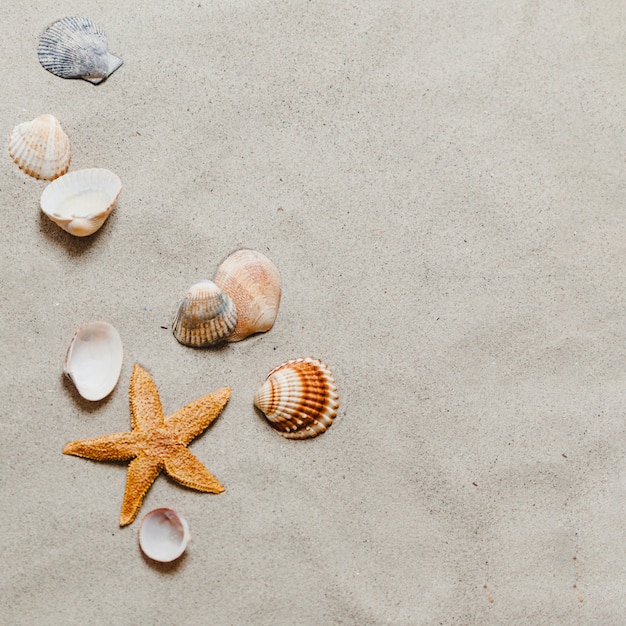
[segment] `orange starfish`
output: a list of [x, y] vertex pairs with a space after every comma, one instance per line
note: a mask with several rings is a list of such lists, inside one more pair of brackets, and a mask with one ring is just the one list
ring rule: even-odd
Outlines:
[[96, 438], [71, 442], [65, 446], [62, 453], [102, 461], [130, 461], [125, 492], [120, 518], [120, 526], [128, 525], [135, 519], [147, 491], [163, 469], [172, 478], [183, 485], [203, 492], [220, 493], [225, 489], [217, 480], [187, 448], [188, 444], [205, 429], [220, 414], [230, 397], [231, 389], [227, 387], [200, 398], [165, 418], [157, 388], [149, 374], [136, 363], [131, 378], [129, 394], [132, 430]]

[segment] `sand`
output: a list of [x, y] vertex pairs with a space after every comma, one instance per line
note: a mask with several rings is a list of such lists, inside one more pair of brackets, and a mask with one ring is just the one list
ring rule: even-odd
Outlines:
[[[0, 622], [4, 624], [213, 624], [217, 625], [622, 624], [624, 615], [626, 480], [626, 331], [624, 205], [625, 14], [622, 2], [474, 2], [422, 0], [252, 2], [248, 0], [107, 3], [56, 1], [0, 6], [2, 62], [1, 133], [43, 113], [56, 115], [73, 142], [72, 170], [101, 166], [117, 172], [124, 185], [117, 208], [97, 235], [79, 240], [61, 230], [38, 210], [45, 183], [24, 175], [5, 153], [0, 159], [1, 253], [2, 556]], [[219, 495], [197, 493], [160, 476], [148, 493], [137, 522], [121, 530], [118, 521], [127, 470], [124, 463], [99, 463], [60, 454], [66, 442], [129, 429], [128, 386], [135, 361], [152, 372], [166, 413], [222, 386], [232, 386], [232, 399], [218, 420], [189, 447], [227, 489]], [[223, 258], [242, 246], [257, 249], [272, 259], [282, 273], [283, 299], [272, 331], [219, 349], [199, 351], [178, 345], [169, 328], [177, 302], [192, 283], [212, 276]], [[312, 355], [328, 363], [335, 375], [342, 403], [332, 429], [314, 440], [290, 442], [279, 437], [253, 408], [252, 396], [270, 369], [287, 359]], [[110, 51], [124, 59], [122, 67], [99, 86], [55, 77], [40, 66], [36, 52], [39, 35], [50, 23], [67, 15], [88, 15], [108, 33]], [[61, 371], [71, 336], [82, 323], [100, 319], [116, 325], [126, 347], [122, 375], [114, 392], [102, 402], [83, 401]], [[183, 558], [171, 565], [157, 565], [142, 556], [136, 539], [141, 516], [163, 505], [177, 509], [188, 521], [193, 538]]]

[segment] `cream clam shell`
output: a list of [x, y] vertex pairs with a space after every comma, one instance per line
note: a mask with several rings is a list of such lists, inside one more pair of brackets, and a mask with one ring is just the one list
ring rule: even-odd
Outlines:
[[81, 237], [91, 235], [99, 229], [115, 207], [122, 188], [122, 183], [118, 176], [109, 170], [101, 168], [93, 168], [73, 171], [57, 179], [44, 189], [40, 202], [42, 211], [53, 221], [70, 234]]
[[180, 343], [193, 347], [206, 347], [214, 345], [224, 340], [234, 330], [237, 319], [237, 310], [231, 298], [226, 294], [213, 282], [209, 280], [203, 280], [191, 286], [178, 307], [172, 326], [173, 334]]
[[117, 383], [122, 369], [123, 349], [121, 338], [118, 332], [111, 324], [101, 321], [95, 321], [83, 325], [77, 330], [72, 339], [65, 358], [64, 367], [64, 372], [72, 381], [83, 398], [92, 401], [98, 401], [109, 395]]
[[31, 121], [21, 123], [14, 128], [9, 138], [8, 147], [9, 154], [19, 168], [29, 175], [37, 179], [52, 180], [64, 174], [68, 170], [71, 158], [71, 146], [69, 138], [62, 128], [59, 122], [53, 115], [44, 114]]
[[190, 539], [189, 527], [185, 519], [172, 509], [166, 508], [160, 508], [147, 513], [142, 520], [139, 532], [139, 543], [144, 554], [155, 561], [164, 562], [172, 562], [183, 554]]
[[231, 297], [237, 307], [237, 323], [234, 330], [227, 338], [227, 342], [236, 342], [256, 333], [268, 331], [273, 325], [278, 313], [281, 295], [281, 278], [278, 270], [271, 260], [261, 253], [250, 249], [243, 249], [233, 253], [224, 260], [217, 270], [214, 281], [223, 291]]
[[303, 358], [288, 361], [273, 369], [255, 394], [254, 405], [264, 413], [271, 426], [283, 437], [291, 439], [302, 439], [314, 437], [326, 431], [332, 424], [339, 406], [337, 390], [332, 373], [328, 367], [318, 359]]

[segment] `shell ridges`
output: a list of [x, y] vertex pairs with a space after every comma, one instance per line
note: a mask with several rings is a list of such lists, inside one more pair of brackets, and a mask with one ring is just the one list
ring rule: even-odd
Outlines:
[[45, 30], [40, 39], [38, 49], [38, 55], [41, 65], [50, 72], [62, 78], [81, 78], [95, 84], [99, 84], [123, 64], [123, 60], [108, 52], [106, 35], [102, 29], [88, 18], [80, 17], [66, 17], [54, 23]]
[[220, 265], [213, 280], [235, 302], [238, 315], [236, 327], [226, 340], [230, 342], [236, 342], [256, 333], [268, 331], [273, 325], [278, 313], [281, 295], [281, 281], [279, 271], [269, 258], [257, 251], [249, 249], [241, 249], [228, 256]]
[[237, 317], [237, 310], [230, 297], [211, 281], [204, 280], [192, 285], [181, 302], [176, 313], [172, 327], [173, 333], [177, 340], [182, 344], [193, 347], [206, 347], [214, 345], [224, 340], [235, 328]]
[[16, 126], [9, 137], [8, 148], [9, 153], [14, 162], [27, 174], [38, 179], [53, 180], [64, 174], [69, 168], [71, 157], [71, 146], [69, 138], [62, 128], [59, 122], [53, 115], [43, 114], [31, 121], [24, 122]]
[[337, 390], [332, 373], [328, 367], [319, 360], [308, 357], [288, 361], [270, 371], [265, 381], [258, 390], [254, 399], [255, 406], [263, 412], [274, 429], [285, 438], [302, 439], [316, 436], [326, 431], [332, 424], [339, 406]]

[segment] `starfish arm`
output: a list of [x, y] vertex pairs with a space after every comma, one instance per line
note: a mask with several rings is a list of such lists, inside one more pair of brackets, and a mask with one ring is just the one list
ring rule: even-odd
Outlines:
[[178, 449], [165, 459], [164, 468], [167, 474], [176, 481], [183, 485], [200, 491], [212, 493], [222, 493], [225, 489], [219, 482], [191, 452], [186, 448], [181, 445]]
[[156, 427], [162, 426], [164, 422], [164, 416], [159, 395], [157, 388], [148, 372], [135, 363], [131, 379], [129, 393], [131, 420], [132, 428], [146, 432]]
[[215, 392], [202, 397], [180, 409], [168, 417], [165, 422], [170, 432], [175, 433], [179, 442], [186, 446], [190, 442], [207, 428], [212, 421], [219, 415], [230, 398], [231, 390], [228, 386]]
[[124, 526], [133, 522], [142, 504], [144, 496], [159, 474], [161, 469], [158, 460], [142, 453], [129, 464], [125, 492], [120, 517], [120, 526]]
[[79, 440], [68, 443], [63, 450], [63, 454], [81, 457], [99, 461], [124, 461], [129, 460], [136, 456], [136, 436], [131, 432], [126, 432], [122, 433], [116, 433], [92, 439]]

